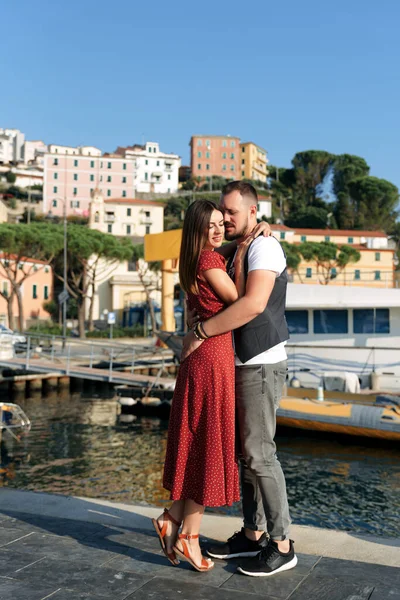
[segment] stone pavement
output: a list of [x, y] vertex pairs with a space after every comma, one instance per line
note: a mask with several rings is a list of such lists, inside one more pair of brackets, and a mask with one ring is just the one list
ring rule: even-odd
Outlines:
[[[184, 561], [177, 568], [171, 567], [160, 550], [157, 538], [151, 528], [148, 517], [160, 512], [153, 508], [124, 505], [98, 500], [68, 497], [6, 489], [0, 489], [0, 600], [7, 600], [106, 600], [209, 600], [251, 600], [400, 600], [399, 540], [355, 538], [351, 556], [345, 553], [351, 538], [335, 537], [336, 532], [317, 530], [318, 538], [312, 537], [316, 533], [304, 527], [296, 545], [299, 561], [296, 569], [268, 578], [252, 578], [236, 573], [236, 561], [218, 561], [210, 573], [196, 573]], [[238, 520], [228, 517], [206, 516], [204, 529], [209, 538], [222, 539], [234, 531], [231, 526], [240, 524]], [[317, 539], [330, 551], [328, 556], [319, 553]], [[309, 552], [305, 552], [308, 531], [314, 541]], [[356, 554], [356, 548], [370, 548], [366, 553]]]

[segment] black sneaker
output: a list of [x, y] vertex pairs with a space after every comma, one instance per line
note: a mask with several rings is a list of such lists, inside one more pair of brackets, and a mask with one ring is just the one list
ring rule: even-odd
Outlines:
[[267, 546], [263, 548], [260, 554], [255, 558], [245, 561], [238, 567], [238, 571], [248, 576], [261, 577], [274, 575], [274, 574], [294, 568], [297, 563], [297, 557], [294, 552], [293, 541], [290, 539], [290, 549], [288, 553], [284, 553], [280, 552], [275, 541], [270, 540]]
[[258, 541], [253, 541], [247, 538], [245, 534], [244, 528], [239, 532], [235, 532], [235, 534], [229, 538], [225, 544], [220, 544], [207, 547], [207, 553], [211, 558], [226, 559], [241, 557], [256, 557], [267, 544], [267, 538], [265, 532], [262, 535]]

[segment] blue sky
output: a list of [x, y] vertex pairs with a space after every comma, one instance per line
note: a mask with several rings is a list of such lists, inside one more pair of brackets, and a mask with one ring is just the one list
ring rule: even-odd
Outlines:
[[388, 179], [400, 187], [400, 37], [398, 33], [400, 6], [399, 0], [336, 0], [332, 3], [315, 0], [295, 0], [235, 2], [225, 0], [194, 2], [154, 0], [150, 2], [87, 0], [60, 2], [20, 0], [2, 6], [0, 48], [3, 59], [1, 68], [0, 127], [15, 127], [25, 132], [28, 139], [42, 139], [48, 143], [97, 145], [105, 151], [144, 140], [159, 141], [162, 150], [179, 153], [187, 165], [189, 154], [188, 142], [193, 133], [237, 134], [244, 141], [253, 140], [268, 150], [271, 163], [287, 167], [296, 151], [314, 149], [361, 155], [367, 159], [373, 175]]

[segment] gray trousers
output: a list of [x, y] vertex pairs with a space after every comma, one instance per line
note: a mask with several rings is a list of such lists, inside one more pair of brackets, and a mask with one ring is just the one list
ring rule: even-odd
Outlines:
[[276, 429], [276, 413], [282, 394], [287, 372], [287, 362], [283, 361], [272, 365], [259, 365], [237, 366], [235, 379], [237, 422], [240, 441], [240, 459], [243, 513], [245, 527], [255, 531], [267, 531], [273, 540], [283, 540], [288, 537], [290, 520], [284, 475], [276, 454], [276, 446], [274, 440]]

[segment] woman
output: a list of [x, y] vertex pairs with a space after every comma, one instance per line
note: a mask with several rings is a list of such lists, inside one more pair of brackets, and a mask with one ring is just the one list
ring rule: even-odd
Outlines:
[[[197, 571], [209, 571], [215, 564], [202, 556], [198, 538], [202, 516], [206, 506], [230, 505], [240, 499], [237, 463], [235, 459], [235, 434], [234, 357], [231, 332], [208, 339], [180, 365], [171, 410], [163, 484], [171, 492], [172, 506], [152, 522], [165, 554], [173, 565], [179, 564], [177, 555], [187, 560]], [[243, 294], [245, 285], [242, 266], [249, 241], [241, 244], [235, 258], [236, 282], [232, 281], [226, 272], [225, 259], [215, 250], [222, 245], [224, 230], [224, 217], [213, 202], [198, 200], [189, 207], [184, 220], [179, 267], [181, 288], [186, 292], [189, 310], [196, 310], [200, 320], [208, 319]], [[196, 327], [197, 335], [204, 339], [204, 331]], [[178, 536], [178, 530], [182, 523], [182, 532]]]

